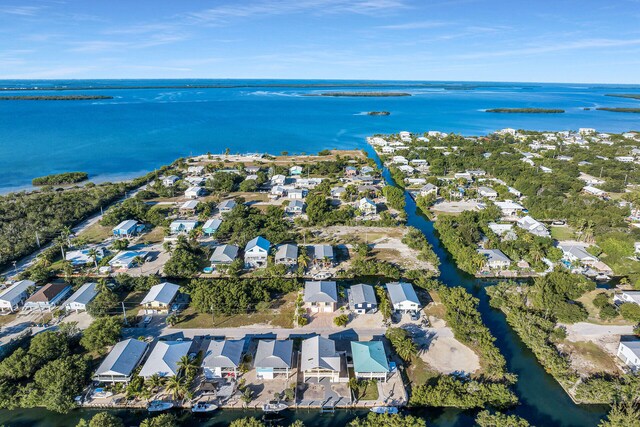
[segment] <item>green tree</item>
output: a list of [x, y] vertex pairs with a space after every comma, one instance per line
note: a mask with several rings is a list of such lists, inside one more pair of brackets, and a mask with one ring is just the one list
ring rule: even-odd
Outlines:
[[624, 319], [632, 321], [636, 323], [640, 322], [640, 305], [633, 303], [622, 303], [619, 308], [620, 313]]
[[140, 427], [176, 427], [179, 425], [177, 419], [173, 414], [160, 414], [160, 415], [145, 419], [140, 425]]
[[606, 419], [599, 424], [599, 427], [640, 427], [640, 410], [637, 404], [630, 402], [620, 402], [613, 405]]
[[515, 415], [507, 415], [497, 412], [493, 414], [486, 410], [479, 412], [475, 420], [476, 424], [480, 427], [528, 427], [531, 425], [524, 419]]
[[342, 314], [334, 318], [334, 323], [335, 325], [340, 327], [344, 327], [348, 324], [349, 320], [349, 316], [345, 314]]
[[89, 427], [124, 427], [122, 420], [118, 417], [114, 415], [107, 412], [100, 412], [92, 417], [89, 423]]
[[75, 407], [74, 397], [81, 393], [87, 379], [89, 371], [89, 367], [86, 361], [82, 356], [76, 355], [59, 358], [48, 363], [34, 374], [34, 387], [24, 401], [29, 406], [42, 406], [49, 410], [62, 413], [66, 413]]
[[348, 425], [350, 427], [426, 427], [426, 423], [423, 419], [409, 415], [405, 416], [400, 414], [377, 414], [371, 413], [363, 418], [357, 418], [351, 421]]
[[235, 420], [230, 423], [229, 427], [263, 427], [266, 425], [257, 419], [252, 417], [246, 417], [239, 419]]
[[106, 346], [114, 345], [120, 337], [122, 326], [120, 320], [114, 317], [104, 317], [96, 319], [85, 331], [79, 343], [86, 349], [91, 352], [95, 351], [100, 353], [104, 352]]

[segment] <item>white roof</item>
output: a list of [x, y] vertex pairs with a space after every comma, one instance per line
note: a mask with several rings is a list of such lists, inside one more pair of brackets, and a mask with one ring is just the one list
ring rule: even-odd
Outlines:
[[77, 289], [65, 303], [65, 305], [70, 305], [71, 303], [88, 304], [98, 293], [96, 289], [97, 283], [93, 282], [83, 284], [78, 290]]
[[204, 356], [202, 363], [202, 367], [213, 368], [219, 367], [222, 368], [235, 368], [239, 367], [244, 346], [244, 340], [212, 340], [209, 344]]
[[198, 206], [199, 202], [198, 200], [189, 200], [191, 201], [187, 201], [179, 208], [182, 209], [194, 209]]
[[0, 300], [7, 301], [12, 301], [18, 297], [26, 291], [30, 286], [35, 286], [35, 282], [28, 280], [22, 280], [17, 282], [11, 286], [0, 293]]
[[340, 357], [335, 349], [335, 343], [333, 340], [319, 336], [306, 339], [302, 342], [301, 357], [301, 367], [302, 371], [308, 371], [314, 369], [326, 369], [336, 371], [340, 371]]
[[221, 224], [222, 222], [222, 220], [214, 218], [208, 220], [204, 223], [203, 228], [204, 229], [212, 228], [217, 230]]
[[123, 230], [127, 231], [138, 224], [138, 222], [134, 220], [127, 220], [123, 221], [115, 227], [114, 228], [113, 230]]
[[407, 301], [415, 303], [420, 304], [419, 300], [415, 291], [412, 285], [408, 283], [404, 282], [393, 282], [386, 285], [392, 304], [398, 304]]
[[157, 374], [163, 377], [168, 376], [176, 376], [179, 370], [178, 362], [182, 356], [187, 355], [191, 346], [191, 341], [158, 341], [138, 375], [147, 378], [155, 374]]
[[137, 366], [147, 349], [148, 343], [134, 339], [129, 339], [117, 343], [111, 351], [100, 365], [95, 373], [96, 376], [114, 375], [129, 376]]
[[164, 282], [159, 284], [152, 287], [142, 301], [141, 304], [145, 304], [153, 302], [157, 302], [165, 304], [170, 304], [178, 293], [181, 286], [167, 282]]
[[510, 200], [506, 200], [508, 201], [501, 201], [495, 202], [495, 205], [501, 209], [502, 210], [524, 210], [523, 206]]

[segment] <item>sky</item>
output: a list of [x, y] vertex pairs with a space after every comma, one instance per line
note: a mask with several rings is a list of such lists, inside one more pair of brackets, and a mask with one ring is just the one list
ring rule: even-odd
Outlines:
[[408, 80], [550, 82], [599, 83], [640, 83], [640, 0], [277, 0], [0, 0], [0, 79], [179, 78], [242, 78]]

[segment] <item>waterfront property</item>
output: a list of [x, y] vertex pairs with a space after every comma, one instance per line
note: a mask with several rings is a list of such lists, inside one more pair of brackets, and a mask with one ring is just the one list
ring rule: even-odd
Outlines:
[[364, 215], [373, 215], [377, 214], [377, 207], [375, 203], [370, 199], [365, 197], [365, 198], [360, 199], [358, 203], [358, 208], [363, 214]]
[[509, 267], [511, 263], [511, 261], [501, 250], [497, 249], [478, 249], [477, 252], [485, 258], [484, 267], [490, 269], [505, 269]]
[[412, 285], [405, 282], [393, 282], [386, 285], [390, 300], [394, 311], [398, 313], [406, 313], [415, 312], [421, 309], [422, 306]]
[[182, 357], [188, 354], [191, 346], [191, 341], [157, 341], [154, 347], [139, 373], [140, 376], [146, 379], [156, 374], [162, 377], [172, 377], [178, 375], [180, 368], [178, 363]]
[[303, 374], [303, 380], [305, 383], [309, 379], [313, 379], [320, 380], [324, 378], [328, 378], [330, 382], [338, 382], [340, 379], [341, 365], [342, 363], [340, 354], [336, 352], [335, 343], [333, 340], [320, 336], [314, 336], [303, 341], [302, 343], [300, 368]]
[[617, 356], [633, 371], [640, 371], [640, 340], [636, 337], [622, 337], [618, 347]]
[[356, 379], [374, 379], [386, 382], [390, 371], [390, 369], [384, 345], [382, 341], [357, 342], [352, 341], [351, 346], [354, 374]]
[[131, 380], [132, 374], [140, 363], [147, 351], [149, 346], [146, 342], [135, 339], [129, 339], [118, 342], [97, 369], [93, 376], [94, 381], [106, 383], [127, 383]]
[[112, 229], [113, 235], [118, 238], [124, 237], [129, 238], [136, 235], [138, 231], [138, 222], [134, 220], [125, 220]]
[[15, 283], [0, 293], [0, 311], [8, 311], [12, 312], [16, 310], [22, 305], [29, 295], [28, 293], [29, 289], [35, 289], [35, 282], [28, 280], [22, 280]]
[[172, 303], [173, 303], [179, 294], [180, 286], [168, 282], [164, 282], [157, 285], [151, 287], [151, 288], [140, 303], [145, 309], [146, 313], [168, 312]]
[[213, 252], [210, 258], [212, 266], [215, 266], [221, 264], [229, 264], [237, 258], [239, 250], [238, 246], [232, 245], [227, 244], [225, 245], [221, 245], [216, 247]]
[[337, 286], [335, 281], [307, 281], [305, 284], [303, 301], [306, 308], [313, 313], [328, 313], [336, 311], [338, 301]]
[[315, 265], [320, 266], [327, 266], [333, 265], [334, 261], [335, 261], [333, 247], [330, 245], [326, 245], [320, 244], [318, 245], [313, 245], [312, 250], [312, 260]]
[[620, 304], [625, 303], [632, 303], [640, 305], [640, 291], [631, 291], [625, 290], [615, 294], [613, 299], [614, 303]]
[[271, 245], [269, 241], [262, 237], [258, 236], [247, 243], [244, 253], [244, 258], [245, 268], [260, 268], [266, 266], [270, 247]]
[[289, 340], [259, 340], [254, 361], [254, 366], [256, 370], [256, 374], [259, 379], [269, 380], [273, 379], [278, 375], [283, 375], [288, 379], [293, 363], [293, 341]]
[[50, 311], [61, 303], [71, 290], [71, 286], [64, 283], [49, 283], [41, 288], [27, 299], [24, 305], [23, 310], [29, 310]]
[[64, 306], [67, 311], [86, 311], [88, 304], [96, 297], [98, 293], [97, 289], [97, 283], [93, 282], [84, 284], [70, 296], [65, 303]]
[[205, 353], [202, 362], [202, 367], [206, 378], [209, 379], [221, 378], [230, 376], [236, 378], [238, 373], [238, 369], [241, 363], [244, 345], [244, 340], [211, 340]]
[[349, 307], [354, 312], [359, 314], [374, 313], [377, 311], [377, 300], [373, 286], [366, 284], [357, 284], [351, 286], [348, 291]]
[[164, 177], [162, 180], [163, 185], [166, 187], [172, 187], [179, 179], [179, 177], [175, 175], [171, 175]]

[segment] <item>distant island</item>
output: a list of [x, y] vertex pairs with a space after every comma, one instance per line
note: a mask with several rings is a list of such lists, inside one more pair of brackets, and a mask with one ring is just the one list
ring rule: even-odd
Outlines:
[[51, 185], [70, 184], [77, 183], [88, 179], [88, 174], [85, 172], [65, 172], [67, 173], [53, 174], [34, 178], [32, 181], [32, 185], [37, 186]]
[[595, 109], [597, 110], [613, 112], [632, 113], [640, 113], [640, 108], [624, 108], [604, 107], [599, 107]]
[[326, 93], [314, 94], [306, 94], [303, 96], [314, 96], [337, 97], [398, 97], [413, 96], [409, 93], [401, 92], [324, 92]]
[[96, 100], [113, 99], [113, 96], [93, 95], [62, 95], [46, 96], [0, 96], [0, 100], [5, 101], [19, 100], [38, 101], [66, 101], [89, 100]]
[[389, 116], [391, 113], [388, 111], [371, 111], [367, 113], [367, 115], [372, 116]]
[[613, 97], [628, 98], [632, 99], [636, 99], [640, 100], [640, 94], [605, 94], [605, 96]]
[[527, 113], [548, 114], [554, 114], [563, 113], [566, 111], [562, 109], [555, 109], [533, 108], [496, 108], [492, 109], [488, 109], [484, 111], [491, 113]]

